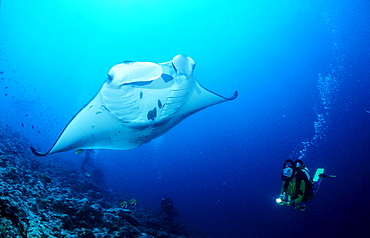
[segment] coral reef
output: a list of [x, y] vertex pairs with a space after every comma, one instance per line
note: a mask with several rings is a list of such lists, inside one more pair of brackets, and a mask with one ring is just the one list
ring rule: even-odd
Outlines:
[[103, 238], [118, 237], [159, 237], [163, 238], [182, 237], [200, 237], [195, 235], [191, 235], [187, 228], [178, 221], [161, 218], [151, 212], [145, 211], [136, 206], [134, 210], [123, 209], [119, 205], [122, 195], [116, 194], [95, 183], [81, 172], [61, 165], [58, 161], [35, 157], [30, 154], [27, 140], [9, 130], [5, 131], [0, 128], [0, 238], [33, 237], [81, 237], [88, 238], [99, 237]]

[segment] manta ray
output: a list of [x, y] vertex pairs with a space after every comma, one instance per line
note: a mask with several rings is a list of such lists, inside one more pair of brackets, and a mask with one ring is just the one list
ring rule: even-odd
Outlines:
[[108, 77], [98, 93], [71, 119], [49, 151], [42, 153], [31, 147], [32, 152], [36, 155], [40, 156], [73, 150], [84, 149], [102, 149], [125, 150], [138, 147], [164, 134], [187, 117], [205, 108], [216, 104], [235, 99], [239, 95], [236, 90], [231, 97], [224, 97], [212, 92], [201, 86], [193, 76], [195, 63], [193, 59], [184, 55], [177, 55], [170, 61], [163, 63], [125, 61], [112, 67], [108, 73]]

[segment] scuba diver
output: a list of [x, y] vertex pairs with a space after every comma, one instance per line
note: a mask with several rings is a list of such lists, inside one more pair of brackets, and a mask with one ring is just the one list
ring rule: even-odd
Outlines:
[[162, 198], [160, 211], [159, 216], [163, 213], [162, 212], [166, 214], [170, 219], [174, 219], [179, 216], [179, 215], [177, 211], [173, 205], [172, 200], [171, 198]]
[[324, 168], [318, 168], [313, 179], [312, 178], [308, 169], [305, 165], [301, 159], [297, 159], [294, 163], [290, 158], [283, 163], [282, 170], [282, 177], [283, 183], [280, 195], [280, 197], [276, 199], [276, 203], [280, 205], [293, 206], [297, 209], [298, 208], [303, 212], [306, 208], [306, 202], [311, 199], [316, 195], [321, 183], [323, 178], [333, 178], [337, 176], [333, 175], [324, 175]]

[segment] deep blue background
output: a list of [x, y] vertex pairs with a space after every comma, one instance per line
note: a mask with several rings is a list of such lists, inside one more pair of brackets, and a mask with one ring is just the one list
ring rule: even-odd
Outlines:
[[[367, 199], [369, 195], [370, 143], [370, 4], [366, 1], [296, 1], [290, 0], [266, 1], [186, 1], [152, 0], [100, 1], [96, 0], [64, 1], [2, 0], [0, 11], [0, 74], [1, 126], [9, 126], [31, 141], [36, 148], [47, 150], [74, 114], [94, 96], [103, 83], [111, 66], [125, 60], [164, 62], [179, 54], [190, 55], [196, 62], [195, 75], [200, 83], [210, 90], [226, 96], [238, 89], [240, 96], [236, 100], [209, 108], [190, 117], [163, 136], [137, 149], [126, 151], [97, 151], [94, 155], [95, 161], [104, 169], [106, 182], [110, 188], [136, 198], [142, 207], [156, 210], [162, 197], [172, 197], [184, 223], [210, 237], [297, 237], [321, 236], [338, 237], [355, 237], [360, 234], [368, 236], [369, 219], [365, 217], [370, 211]], [[309, 202], [307, 210], [303, 212], [274, 204], [281, 187], [280, 173], [281, 163], [288, 158], [298, 158], [303, 142], [313, 142], [303, 158], [313, 174], [317, 167], [324, 167], [327, 173], [337, 175], [337, 179], [325, 180], [317, 197]], [[76, 161], [70, 165], [78, 168], [83, 155], [68, 152], [43, 158], [49, 160]], [[318, 114], [324, 115], [323, 132], [314, 132]], [[324, 139], [312, 139], [319, 135]]]

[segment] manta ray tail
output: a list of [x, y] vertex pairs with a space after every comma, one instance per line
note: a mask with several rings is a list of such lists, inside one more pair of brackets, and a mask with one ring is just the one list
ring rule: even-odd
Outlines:
[[238, 96], [238, 91], [235, 91], [232, 96], [231, 95], [228, 99], [227, 97], [227, 100], [233, 100], [237, 98]]
[[45, 153], [42, 153], [38, 151], [34, 148], [32, 146], [30, 147], [33, 154], [37, 156], [45, 156], [50, 152]]

